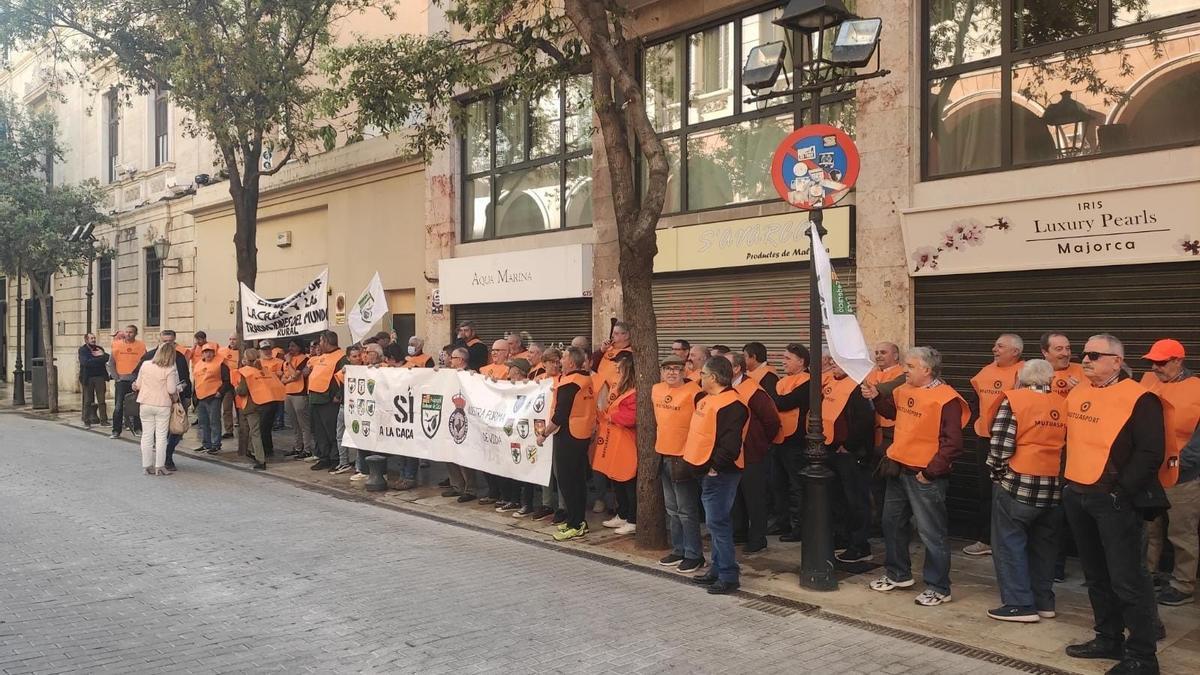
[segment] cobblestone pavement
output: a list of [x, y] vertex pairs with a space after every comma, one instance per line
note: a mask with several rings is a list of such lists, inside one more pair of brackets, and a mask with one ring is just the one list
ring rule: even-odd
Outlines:
[[709, 596], [694, 587], [499, 537], [304, 490], [278, 480], [179, 457], [180, 472], [170, 477], [143, 476], [136, 446], [50, 423], [2, 413], [0, 423], [0, 671], [7, 674], [70, 672], [504, 672], [659, 672], [984, 673], [1002, 670], [982, 662], [799, 614], [777, 616], [743, 606], [745, 599]]

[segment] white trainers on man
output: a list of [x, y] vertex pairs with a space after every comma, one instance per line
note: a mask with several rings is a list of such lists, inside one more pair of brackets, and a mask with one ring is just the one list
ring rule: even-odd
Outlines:
[[894, 581], [885, 575], [877, 580], [870, 582], [869, 587], [873, 590], [884, 592], [893, 590], [897, 588], [907, 588], [913, 586], [915, 582], [912, 578], [906, 581]]
[[936, 606], [942, 604], [951, 602], [951, 595], [939, 593], [928, 588], [915, 598], [914, 602], [919, 605], [926, 606]]
[[615, 528], [614, 533], [620, 535], [625, 535], [632, 534], [636, 533], [636, 524], [627, 522], [616, 529]]
[[619, 528], [628, 524], [627, 521], [622, 518], [618, 515], [602, 522], [602, 525], [607, 528]]

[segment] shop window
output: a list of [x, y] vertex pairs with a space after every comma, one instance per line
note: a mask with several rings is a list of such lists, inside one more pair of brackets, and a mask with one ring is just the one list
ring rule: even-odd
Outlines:
[[1200, 143], [1200, 118], [1194, 112], [1200, 104], [1200, 24], [1195, 15], [1199, 0], [1013, 0], [1009, 16], [999, 16], [1000, 2], [968, 2], [964, 0], [928, 0], [926, 22], [928, 37], [923, 157], [924, 175], [930, 178]]
[[591, 224], [591, 135], [593, 131], [590, 76], [577, 76], [531, 100], [501, 90], [467, 104], [461, 140], [463, 157], [462, 241], [471, 241], [521, 235]]

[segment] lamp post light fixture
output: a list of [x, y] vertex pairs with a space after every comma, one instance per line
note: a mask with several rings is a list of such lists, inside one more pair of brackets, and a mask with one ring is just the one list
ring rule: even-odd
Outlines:
[[[794, 87], [776, 91], [775, 86], [786, 55], [786, 44], [779, 49], [768, 43], [752, 51], [743, 70], [743, 81], [753, 94], [745, 103], [754, 103], [778, 97], [795, 96], [806, 93], [811, 97], [808, 124], [820, 123], [822, 91], [886, 75], [890, 72], [881, 68], [877, 48], [882, 30], [882, 20], [877, 18], [861, 19], [850, 12], [842, 0], [791, 0], [775, 23], [793, 35], [793, 52], [796, 56]], [[806, 430], [805, 467], [801, 472], [805, 488], [804, 518], [799, 579], [801, 585], [812, 590], [830, 591], [838, 589], [834, 569], [831, 511], [831, 485], [834, 474], [829, 467], [822, 426], [822, 345], [823, 325], [818, 276], [815, 264], [808, 262], [810, 305], [810, 407]], [[822, 209], [818, 207], [810, 211], [811, 227], [824, 236]], [[874, 55], [876, 61], [875, 70], [865, 73], [852, 72], [869, 64]], [[826, 32], [836, 30], [828, 56], [826, 52]]]
[[1059, 101], [1046, 107], [1041, 119], [1051, 131], [1060, 157], [1073, 157], [1084, 153], [1090, 145], [1087, 134], [1092, 118], [1091, 111], [1083, 104], [1073, 98], [1071, 90], [1061, 92]]
[[154, 240], [152, 247], [154, 251], [156, 259], [159, 261], [160, 273], [165, 273], [166, 270], [181, 272], [182, 267], [182, 263], [179, 259], [172, 265], [168, 265], [166, 262], [170, 249], [171, 245], [165, 234]]
[[95, 251], [95, 245], [96, 241], [93, 233], [95, 226], [94, 223], [76, 226], [67, 238], [67, 242], [88, 242], [88, 264], [86, 294], [86, 333], [92, 333], [94, 284], [93, 277], [93, 269], [96, 256]]

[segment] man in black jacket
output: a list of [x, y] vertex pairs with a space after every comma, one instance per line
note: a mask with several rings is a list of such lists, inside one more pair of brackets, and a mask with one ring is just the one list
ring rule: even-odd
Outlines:
[[467, 348], [469, 356], [467, 369], [476, 372], [490, 363], [490, 354], [487, 345], [478, 337], [474, 323], [469, 320], [464, 320], [459, 323], [457, 330], [457, 337], [454, 342], [455, 346]]
[[870, 484], [871, 458], [874, 442], [875, 413], [872, 404], [864, 398], [860, 388], [826, 352], [821, 370], [828, 375], [822, 383], [824, 429], [826, 450], [840, 487], [839, 503], [845, 507], [837, 526], [837, 535], [844, 539], [845, 548], [835, 554], [835, 558], [843, 563], [863, 562], [871, 559], [871, 550], [868, 536], [870, 520]]
[[78, 353], [82, 394], [82, 421], [85, 427], [90, 429], [93, 423], [106, 425], [110, 424], [107, 413], [106, 392], [108, 378], [107, 365], [109, 355], [99, 346], [95, 335], [90, 333], [85, 336], [85, 344], [80, 347]]
[[[176, 334], [174, 330], [166, 329], [160, 331], [160, 344], [169, 344], [175, 351], [175, 364], [179, 380], [183, 387], [178, 400], [186, 411], [192, 394], [192, 386], [190, 376], [189, 363], [183, 352], [176, 344]], [[171, 472], [176, 470], [173, 460], [173, 455], [175, 450], [182, 438], [181, 434], [169, 434], [164, 467]], [[142, 364], [152, 361], [158, 349], [153, 349], [146, 352], [134, 373], [135, 381]]]
[[1108, 673], [1159, 673], [1156, 655], [1156, 605], [1152, 582], [1146, 567], [1143, 544], [1144, 518], [1156, 515], [1167, 505], [1157, 474], [1164, 457], [1165, 432], [1161, 400], [1123, 373], [1124, 345], [1110, 334], [1090, 337], [1082, 353], [1083, 372], [1093, 386], [1074, 388], [1067, 397], [1067, 432], [1063, 502], [1079, 553], [1094, 614], [1095, 637], [1087, 643], [1067, 646], [1066, 654], [1078, 658], [1119, 660]]

